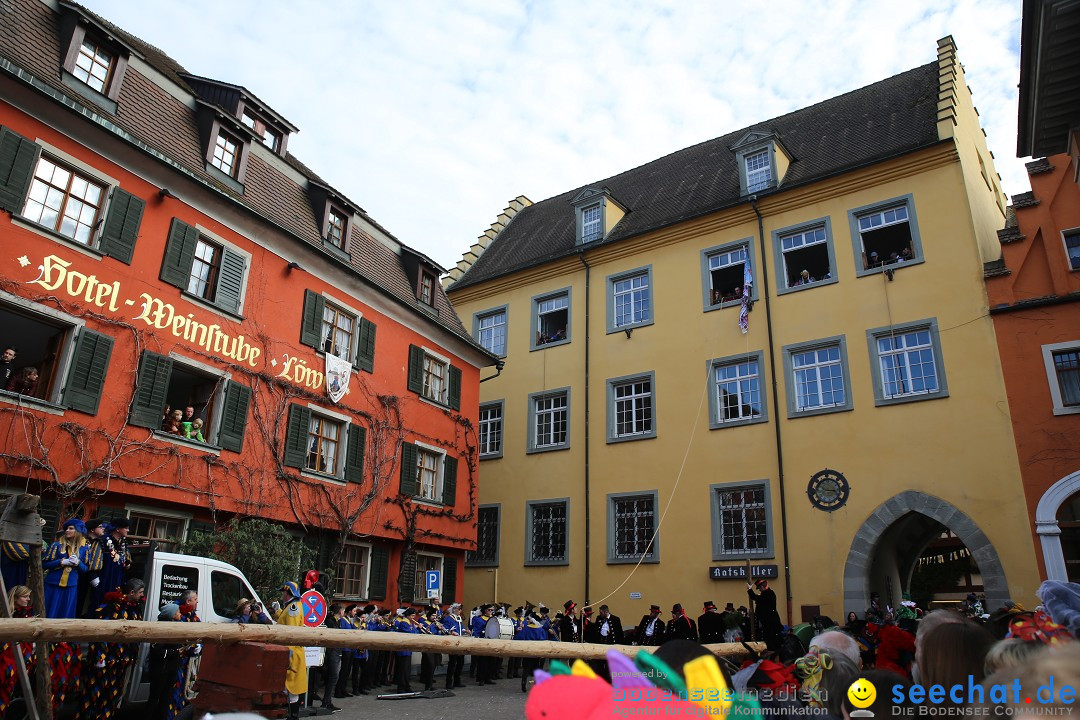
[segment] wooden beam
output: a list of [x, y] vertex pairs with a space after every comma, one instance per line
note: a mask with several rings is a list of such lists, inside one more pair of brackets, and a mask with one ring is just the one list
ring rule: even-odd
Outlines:
[[[251, 624], [45, 619], [0, 619], [0, 642], [28, 641], [109, 642], [156, 642], [174, 644], [210, 643], [225, 644], [252, 642], [291, 646], [341, 647], [377, 650], [404, 650], [507, 657], [537, 657], [561, 659], [603, 659], [607, 651], [616, 650], [632, 657], [641, 651], [652, 652], [656, 648], [622, 645], [481, 639], [468, 637], [434, 636], [392, 632], [344, 631], [337, 629]], [[741, 643], [718, 643], [704, 646], [718, 656], [748, 655]], [[750, 647], [760, 654], [765, 650], [764, 643], [751, 643]]]

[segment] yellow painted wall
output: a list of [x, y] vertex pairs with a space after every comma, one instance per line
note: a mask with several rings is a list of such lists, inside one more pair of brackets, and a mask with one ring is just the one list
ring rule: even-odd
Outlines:
[[[696, 614], [703, 601], [745, 603], [743, 582], [708, 580], [708, 567], [740, 563], [711, 560], [710, 483], [770, 479], [775, 558], [757, 562], [779, 564], [782, 576], [772, 586], [784, 598], [780, 495], [773, 423], [779, 418], [783, 435], [793, 616], [799, 622], [799, 605], [820, 605], [824, 615], [843, 617], [843, 570], [855, 533], [877, 507], [901, 491], [916, 490], [941, 498], [967, 514], [995, 545], [1016, 601], [1032, 603], [1038, 580], [996, 346], [982, 282], [982, 263], [964, 184], [967, 174], [949, 143], [892, 162], [762, 200], [777, 366], [782, 375], [782, 345], [845, 335], [853, 411], [787, 419], [785, 377], [779, 377], [779, 409], [772, 403], [767, 366], [762, 383], [770, 422], [710, 431], [704, 392], [708, 359], [761, 349], [769, 363], [764, 300], [757, 302], [746, 336], [738, 332], [738, 308], [702, 312], [701, 249], [750, 236], [755, 237], [755, 273], [760, 293], [763, 276], [756, 218], [747, 205], [587, 254], [591, 269], [591, 541], [590, 602], [607, 601], [626, 624], [637, 620], [654, 601], [667, 610], [678, 601]], [[508, 303], [508, 356], [501, 377], [481, 385], [482, 401], [505, 399], [504, 458], [480, 463], [480, 502], [502, 504], [498, 600], [543, 602], [555, 608], [571, 597], [580, 604], [584, 599], [584, 465], [585, 271], [576, 259], [450, 294], [467, 325], [475, 312]], [[875, 408], [866, 330], [929, 318], [938, 320], [949, 397]], [[926, 262], [898, 268], [892, 283], [882, 275], [858, 277], [848, 221], [849, 209], [912, 193]], [[771, 231], [826, 216], [831, 219], [838, 282], [777, 297]], [[640, 566], [627, 581], [633, 566], [607, 564], [607, 493], [658, 490], [660, 511], [672, 500], [660, 532], [660, 564]], [[647, 371], [655, 371], [654, 410], [658, 438], [607, 445], [605, 379]], [[570, 565], [556, 568], [523, 568], [525, 500], [571, 497]], [[652, 265], [654, 325], [606, 335], [606, 275]], [[525, 454], [529, 393], [571, 385], [571, 450], [533, 455]], [[531, 297], [572, 285], [572, 343], [529, 352]], [[849, 503], [832, 514], [811, 507], [805, 491], [810, 475], [827, 467], [842, 471], [853, 486]], [[483, 570], [467, 569], [467, 604], [491, 599], [492, 575]]]

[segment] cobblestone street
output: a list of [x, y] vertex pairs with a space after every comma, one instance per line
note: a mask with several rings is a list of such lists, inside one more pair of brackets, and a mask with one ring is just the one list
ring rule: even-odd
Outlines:
[[[475, 720], [518, 719], [524, 717], [525, 694], [520, 691], [520, 679], [499, 680], [496, 685], [480, 687], [474, 681], [463, 688], [454, 689], [451, 697], [421, 698], [398, 700], [378, 700], [375, 694], [334, 700], [335, 704], [342, 708], [342, 712], [327, 717], [343, 720], [400, 720], [404, 718], [420, 720]], [[393, 688], [382, 688], [387, 692], [392, 692]]]

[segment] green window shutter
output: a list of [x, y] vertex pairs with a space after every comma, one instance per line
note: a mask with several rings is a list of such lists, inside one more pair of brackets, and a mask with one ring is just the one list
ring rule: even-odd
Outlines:
[[417, 449], [415, 445], [404, 442], [402, 444], [402, 457], [400, 489], [400, 493], [411, 497], [417, 494], [417, 476], [418, 472], [417, 463]]
[[443, 490], [442, 501], [445, 506], [454, 506], [456, 495], [456, 486], [458, 459], [448, 455], [444, 458], [443, 473]]
[[376, 325], [368, 319], [361, 318], [359, 324], [359, 336], [356, 366], [372, 374], [375, 354]]
[[371, 600], [384, 600], [386, 596], [386, 588], [388, 571], [389, 549], [384, 546], [373, 546], [370, 553], [371, 563], [368, 594]]
[[289, 467], [302, 469], [306, 467], [306, 459], [308, 452], [308, 445], [310, 434], [311, 410], [296, 404], [291, 404], [289, 408], [284, 453], [284, 464]]
[[239, 312], [246, 261], [244, 256], [227, 248], [222, 248], [223, 252], [216, 292], [215, 304], [222, 309], [234, 314]]
[[31, 181], [40, 148], [37, 144], [4, 127], [0, 132], [0, 208], [14, 214], [21, 213]]
[[321, 295], [310, 290], [305, 290], [300, 342], [305, 345], [322, 350], [322, 332], [325, 301]]
[[407, 386], [409, 391], [417, 393], [422, 393], [423, 387], [423, 375], [424, 353], [423, 348], [413, 345], [409, 345], [409, 361]]
[[225, 392], [221, 422], [218, 437], [218, 445], [224, 449], [240, 453], [243, 444], [251, 395], [250, 387], [231, 380], [227, 386]]
[[359, 484], [363, 482], [363, 477], [366, 441], [366, 429], [356, 424], [350, 424], [348, 434], [348, 445], [346, 450], [345, 467], [345, 481]]
[[462, 373], [460, 368], [451, 365], [449, 368], [448, 379], [448, 403], [451, 408], [455, 410], [460, 410], [460, 401]]
[[145, 201], [117, 187], [113, 190], [100, 245], [102, 252], [130, 266], [145, 206]]
[[97, 413], [113, 345], [113, 338], [84, 328], [80, 332], [75, 347], [74, 355], [68, 374], [64, 391], [64, 404], [68, 408], [93, 415]]
[[198, 239], [198, 231], [177, 218], [173, 218], [165, 248], [160, 276], [161, 280], [176, 287], [186, 290], [189, 283], [194, 255]]
[[458, 562], [457, 558], [445, 557], [443, 561], [443, 571], [442, 594], [441, 599], [443, 603], [452, 603], [456, 601], [456, 589]]
[[402, 556], [401, 568], [399, 573], [398, 586], [399, 595], [398, 600], [399, 605], [412, 603], [415, 595], [415, 579], [417, 558], [415, 553], [410, 553]]
[[161, 428], [173, 363], [171, 358], [148, 351], [144, 351], [140, 364], [136, 388], [129, 416], [129, 424], [156, 430]]

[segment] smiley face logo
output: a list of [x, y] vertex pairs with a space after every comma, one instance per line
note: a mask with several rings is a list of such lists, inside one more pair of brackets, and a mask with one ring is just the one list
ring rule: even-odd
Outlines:
[[872, 683], [865, 679], [859, 678], [849, 688], [847, 694], [848, 699], [854, 707], [861, 709], [867, 708], [874, 703], [876, 696], [876, 688]]

